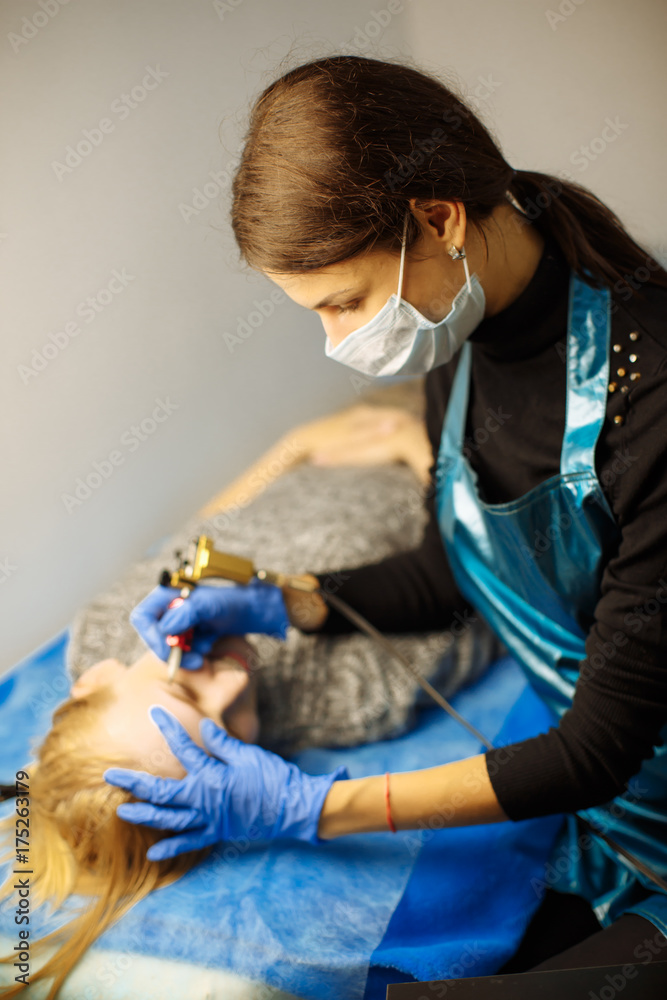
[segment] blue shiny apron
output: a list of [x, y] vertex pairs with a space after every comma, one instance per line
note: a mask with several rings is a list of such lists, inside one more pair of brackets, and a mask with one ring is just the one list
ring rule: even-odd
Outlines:
[[[459, 590], [485, 619], [521, 665], [533, 687], [559, 718], [571, 705], [581, 661], [586, 658], [585, 641], [599, 597], [605, 552], [613, 551], [619, 532], [595, 471], [595, 446], [606, 415], [609, 370], [610, 290], [593, 288], [572, 273], [570, 278], [567, 347], [566, 417], [559, 472], [516, 500], [498, 504], [485, 504], [478, 495], [476, 474], [462, 452], [466, 424], [472, 345], [467, 341], [462, 348], [443, 425], [436, 471], [436, 510], [445, 547]], [[576, 818], [578, 814], [664, 879], [667, 875], [667, 725], [653, 756], [628, 783], [627, 790], [607, 804], [567, 816], [546, 870], [544, 883], [559, 891], [576, 893], [589, 900], [604, 927], [625, 912], [639, 912], [667, 935], [667, 894]]]

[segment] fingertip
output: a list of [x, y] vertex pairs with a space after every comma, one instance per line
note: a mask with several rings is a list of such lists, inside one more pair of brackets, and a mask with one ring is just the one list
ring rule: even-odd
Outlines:
[[213, 732], [216, 727], [214, 722], [211, 718], [207, 717], [203, 717], [200, 721], [199, 727], [201, 735], [204, 736], [209, 732]]
[[107, 768], [103, 773], [103, 779], [108, 783], [116, 786], [121, 785], [123, 774], [116, 768]]
[[215, 740], [219, 741], [231, 738], [223, 727], [216, 724], [214, 720], [208, 717], [205, 717], [200, 720], [200, 733], [203, 740], [208, 744], [211, 740]]
[[169, 725], [174, 720], [174, 716], [162, 706], [158, 704], [153, 704], [148, 708], [148, 713], [151, 720], [160, 730], [162, 725]]

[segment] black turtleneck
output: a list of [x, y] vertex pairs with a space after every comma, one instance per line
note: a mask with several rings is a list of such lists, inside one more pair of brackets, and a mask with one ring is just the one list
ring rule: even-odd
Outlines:
[[[548, 733], [521, 742], [522, 753], [491, 750], [486, 753], [493, 788], [506, 814], [514, 820], [582, 809], [607, 802], [622, 791], [645, 759], [651, 757], [662, 726], [667, 723], [667, 289], [647, 282], [643, 271], [641, 296], [612, 295], [611, 373], [606, 418], [596, 449], [596, 472], [622, 532], [617, 550], [607, 553], [598, 604], [586, 640], [586, 655], [571, 707]], [[558, 471], [565, 420], [565, 345], [567, 330], [569, 268], [557, 244], [545, 233], [545, 247], [534, 276], [516, 300], [495, 316], [485, 318], [470, 337], [473, 348], [465, 447], [483, 500], [499, 504], [520, 497]], [[390, 633], [447, 629], [455, 616], [472, 613], [453, 580], [436, 522], [432, 484], [425, 499], [429, 518], [420, 547], [363, 567], [336, 571], [336, 592], [380, 629]], [[435, 458], [438, 452], [443, 420], [458, 357], [430, 372], [426, 379], [426, 423]], [[330, 634], [350, 631], [353, 627], [332, 609], [321, 631]], [[324, 584], [328, 574], [317, 574]]]

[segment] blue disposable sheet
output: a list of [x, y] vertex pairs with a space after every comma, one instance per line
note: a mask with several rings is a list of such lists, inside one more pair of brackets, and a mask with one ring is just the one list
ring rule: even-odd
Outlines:
[[[152, 956], [228, 973], [302, 998], [384, 998], [387, 982], [492, 974], [512, 955], [539, 900], [537, 886], [563, 818], [556, 816], [536, 820], [471, 827], [346, 836], [317, 847], [294, 842], [221, 844], [214, 854], [178, 882], [147, 897], [99, 939], [93, 949], [132, 955], [134, 963], [118, 996], [134, 996], [130, 978], [140, 956]], [[438, 707], [421, 712], [416, 729], [400, 738], [343, 750], [308, 750], [293, 758], [309, 773], [323, 773], [345, 763], [352, 777], [427, 767], [476, 754], [483, 748]], [[68, 686], [64, 666], [65, 635], [12, 672], [0, 685], [0, 738], [3, 749], [1, 778], [6, 781], [29, 758], [31, 741], [46, 732], [52, 710], [66, 695]], [[547, 729], [554, 721], [511, 658], [497, 661], [477, 683], [459, 692], [453, 701], [458, 710], [496, 744], [508, 744]], [[51, 916], [36, 914], [31, 930], [36, 937], [62, 922], [67, 912]], [[12, 936], [10, 911], [6, 905], [1, 913], [0, 933]]]

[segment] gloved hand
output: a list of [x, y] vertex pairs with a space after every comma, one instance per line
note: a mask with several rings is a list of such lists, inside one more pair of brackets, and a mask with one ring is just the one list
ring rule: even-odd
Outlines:
[[183, 652], [181, 666], [186, 669], [197, 669], [202, 666], [204, 654], [208, 653], [217, 639], [226, 634], [265, 633], [285, 638], [289, 620], [281, 589], [253, 578], [247, 585], [216, 586], [198, 584], [179, 607], [167, 610], [169, 603], [181, 593], [177, 588], [158, 586], [130, 612], [130, 621], [153, 652], [164, 661], [168, 659], [170, 648], [166, 642], [166, 635], [184, 633], [190, 627], [195, 626], [191, 652]]
[[310, 776], [279, 756], [254, 745], [244, 743], [230, 736], [210, 719], [202, 719], [199, 731], [210, 756], [195, 743], [175, 717], [161, 706], [151, 706], [150, 715], [163, 734], [172, 751], [189, 773], [181, 780], [162, 778], [142, 772], [112, 767], [103, 774], [107, 782], [125, 789], [146, 802], [120, 804], [117, 809], [119, 818], [154, 828], [176, 831], [180, 834], [152, 844], [147, 853], [148, 860], [160, 860], [243, 835], [255, 839], [295, 838], [312, 843], [323, 843], [317, 834], [319, 818], [326, 797], [333, 782], [350, 778], [345, 766], [322, 776]]

